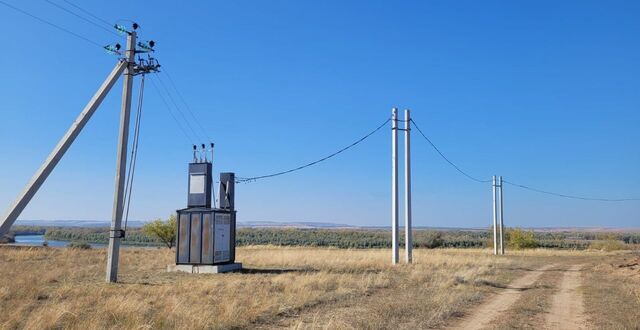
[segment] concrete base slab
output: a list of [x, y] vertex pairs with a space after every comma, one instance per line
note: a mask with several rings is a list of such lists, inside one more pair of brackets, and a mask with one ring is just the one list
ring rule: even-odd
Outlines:
[[229, 263], [231, 264], [211, 265], [198, 265], [172, 264], [167, 266], [167, 272], [183, 272], [196, 274], [201, 273], [207, 273], [211, 274], [220, 273], [230, 272], [240, 270], [242, 269], [242, 263]]

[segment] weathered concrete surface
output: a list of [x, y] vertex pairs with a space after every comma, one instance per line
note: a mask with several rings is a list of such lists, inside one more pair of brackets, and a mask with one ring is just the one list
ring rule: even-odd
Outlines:
[[176, 265], [172, 264], [167, 266], [167, 272], [183, 272], [196, 274], [201, 273], [210, 273], [208, 274], [222, 273], [241, 270], [243, 265], [240, 263], [229, 263], [231, 264], [213, 265]]

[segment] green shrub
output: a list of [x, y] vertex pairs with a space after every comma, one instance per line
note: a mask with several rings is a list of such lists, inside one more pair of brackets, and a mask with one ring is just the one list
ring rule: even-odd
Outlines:
[[160, 241], [164, 244], [170, 249], [173, 247], [176, 241], [177, 233], [177, 226], [176, 217], [172, 214], [165, 222], [161, 219], [157, 219], [151, 222], [145, 224], [142, 229], [143, 233], [148, 236], [156, 239]]
[[506, 232], [507, 243], [510, 248], [517, 250], [532, 248], [535, 248], [539, 245], [535, 238], [533, 231], [525, 231], [521, 229], [517, 228], [518, 229], [511, 229]]
[[70, 242], [67, 246], [68, 248], [79, 249], [91, 249], [91, 245], [89, 243], [83, 242]]

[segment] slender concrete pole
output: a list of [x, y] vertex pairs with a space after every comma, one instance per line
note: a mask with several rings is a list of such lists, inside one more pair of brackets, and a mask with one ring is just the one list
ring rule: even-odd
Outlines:
[[61, 139], [42, 165], [32, 178], [19, 196], [2, 218], [2, 222], [0, 226], [0, 237], [9, 232], [9, 230], [18, 217], [42, 185], [80, 133], [97, 109], [103, 100], [122, 73], [126, 66], [126, 62], [119, 62], [109, 75], [102, 85], [70, 127], [66, 133]]
[[408, 264], [412, 263], [412, 252], [413, 244], [412, 231], [411, 186], [410, 145], [410, 110], [405, 108], [405, 211], [405, 259]]
[[503, 212], [504, 208], [503, 207], [503, 181], [502, 176], [499, 176], [499, 203], [500, 207], [499, 212], [500, 215], [499, 220], [499, 227], [500, 251], [500, 255], [504, 255], [505, 250], [504, 245], [504, 229]]
[[399, 230], [398, 219], [399, 215], [398, 204], [399, 202], [398, 191], [398, 124], [397, 118], [398, 116], [398, 108], [392, 108], [392, 118], [391, 122], [392, 126], [392, 204], [391, 202], [392, 210], [392, 263], [397, 265], [399, 258]]
[[121, 229], [121, 225], [123, 212], [124, 194], [124, 186], [126, 174], [127, 152], [130, 115], [135, 58], [136, 32], [134, 31], [129, 33], [127, 40], [127, 47], [126, 54], [127, 66], [124, 73], [122, 101], [121, 110], [117, 156], [114, 199], [113, 203], [112, 218], [108, 250], [106, 277], [107, 282], [117, 282], [120, 241], [123, 236]]
[[498, 249], [497, 228], [497, 212], [496, 185], [496, 177], [495, 174], [492, 178], [492, 184], [493, 206], [493, 242], [494, 254], [497, 255], [498, 253]]

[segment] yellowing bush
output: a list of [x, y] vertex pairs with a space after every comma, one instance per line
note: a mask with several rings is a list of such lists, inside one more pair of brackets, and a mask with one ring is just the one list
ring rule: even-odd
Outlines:
[[532, 248], [537, 248], [538, 244], [534, 236], [533, 231], [525, 231], [521, 229], [517, 228], [518, 229], [512, 229], [507, 231], [506, 234], [507, 243], [510, 248], [517, 250]]

